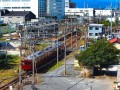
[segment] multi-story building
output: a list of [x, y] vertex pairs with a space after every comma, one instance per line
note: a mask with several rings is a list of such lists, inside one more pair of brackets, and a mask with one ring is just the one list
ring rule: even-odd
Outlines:
[[0, 9], [8, 9], [10, 11], [29, 11], [33, 12], [36, 16], [37, 18], [38, 16], [38, 0], [0, 0]]
[[70, 8], [76, 8], [76, 3], [72, 2], [70, 2]]
[[11, 23], [22, 23], [32, 20], [30, 19], [34, 19], [37, 17], [30, 11], [9, 11], [5, 9], [4, 9], [0, 10], [0, 12], [1, 16], [0, 14], [0, 20], [4, 22], [5, 23], [9, 24], [9, 23], [13, 24]]
[[100, 37], [104, 37], [103, 36], [105, 33], [105, 29], [102, 27], [105, 25], [101, 24], [89, 24], [88, 27], [88, 38], [92, 38], [96, 39]]
[[112, 14], [112, 10], [105, 10], [101, 9], [103, 10], [95, 10], [95, 16], [111, 16]]
[[38, 17], [42, 17], [46, 16], [46, 0], [38, 0]]
[[65, 11], [65, 15], [73, 15], [82, 16], [86, 16], [93, 17], [94, 15], [93, 11], [94, 13], [94, 9], [92, 8], [66, 8]]
[[65, 0], [65, 8], [69, 8], [70, 6], [70, 0]]
[[56, 19], [60, 19], [64, 18], [65, 12], [65, 0], [47, 0], [47, 15], [50, 16], [56, 16], [58, 18]]
[[120, 2], [118, 2], [118, 10], [120, 10]]

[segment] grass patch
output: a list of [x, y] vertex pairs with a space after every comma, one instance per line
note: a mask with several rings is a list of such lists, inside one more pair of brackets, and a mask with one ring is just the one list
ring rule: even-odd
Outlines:
[[16, 29], [14, 29], [9, 26], [2, 26], [0, 27], [2, 30], [0, 33], [1, 34], [3, 34], [12, 33], [16, 31]]
[[[58, 66], [57, 63], [52, 67], [48, 70], [49, 71], [47, 72], [52, 71], [56, 69], [64, 64], [64, 57], [62, 60], [58, 62]], [[66, 59], [68, 59], [74, 56], [75, 52], [74, 52], [70, 53], [70, 54], [66, 56]]]
[[[4, 58], [4, 55], [2, 55], [2, 57], [0, 57], [0, 61], [2, 62], [0, 63], [0, 85], [4, 85], [5, 83], [7, 83], [10, 81], [15, 77], [18, 76], [18, 69], [19, 67], [18, 66], [19, 66], [19, 57], [15, 55], [8, 55], [7, 60]], [[0, 55], [1, 56], [1, 55]], [[3, 59], [2, 58], [3, 58]], [[6, 61], [6, 62], [5, 62]]]
[[0, 41], [5, 42], [7, 40], [4, 38], [0, 38]]
[[63, 65], [64, 62], [63, 61], [59, 61], [57, 66], [57, 64], [56, 64], [47, 71], [52, 71], [59, 67]]

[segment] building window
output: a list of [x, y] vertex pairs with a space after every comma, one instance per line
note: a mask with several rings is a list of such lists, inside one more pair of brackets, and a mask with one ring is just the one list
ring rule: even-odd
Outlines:
[[22, 9], [30, 9], [30, 7], [22, 7]]
[[99, 33], [95, 33], [95, 36], [99, 36]]
[[11, 7], [4, 7], [4, 9], [11, 9]]
[[31, 0], [22, 0], [20, 1], [28, 2]]
[[12, 0], [10, 0], [1, 0], [4, 2], [8, 2]]
[[14, 2], [19, 2], [21, 0], [11, 0]]
[[80, 10], [80, 12], [83, 12], [83, 10]]
[[21, 17], [16, 17], [19, 18]]
[[88, 10], [85, 10], [85, 12], [88, 12]]
[[89, 27], [89, 30], [93, 30], [93, 27]]
[[95, 27], [95, 30], [99, 30], [99, 27]]
[[93, 33], [89, 33], [89, 36], [93, 36]]
[[11, 18], [13, 17], [8, 17]]
[[12, 7], [12, 9], [20, 9], [20, 7]]

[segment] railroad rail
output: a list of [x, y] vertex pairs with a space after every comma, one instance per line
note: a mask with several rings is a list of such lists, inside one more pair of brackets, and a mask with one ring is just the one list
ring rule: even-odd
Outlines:
[[[78, 46], [78, 42], [76, 42], [77, 41], [75, 40], [80, 40], [80, 36], [78, 36], [76, 37], [75, 33], [72, 37], [71, 39], [71, 35], [67, 36], [65, 43], [66, 43], [66, 48], [72, 47], [70, 46], [73, 45], [76, 43], [77, 43], [77, 44]], [[7, 90], [8, 89], [10, 85], [14, 85], [14, 84], [18, 83], [19, 79], [18, 75], [17, 77], [16, 77], [10, 82], [0, 87], [0, 90]], [[58, 39], [62, 41], [63, 41], [63, 36], [62, 38], [61, 36], [62, 39]], [[25, 73], [24, 72], [24, 74], [25, 74]], [[72, 44], [71, 44], [71, 43], [72, 43]]]

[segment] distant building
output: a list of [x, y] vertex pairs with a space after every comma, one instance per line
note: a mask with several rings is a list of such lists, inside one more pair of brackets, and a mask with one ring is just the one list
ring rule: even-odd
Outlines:
[[118, 49], [120, 49], [120, 38], [113, 38], [109, 40], [109, 43], [115, 44], [113, 45]]
[[0, 17], [6, 14], [7, 14], [11, 12], [6, 9], [0, 9]]
[[105, 25], [101, 24], [89, 24], [88, 27], [88, 38], [92, 38], [97, 39], [101, 37], [103, 37], [103, 36], [105, 33], [105, 31], [103, 27]]
[[46, 0], [38, 0], [38, 17], [42, 17], [46, 16], [46, 8], [47, 4], [46, 6]]
[[29, 11], [33, 12], [36, 16], [37, 18], [38, 16], [38, 0], [0, 0], [0, 9], [8, 9], [10, 11]]
[[63, 19], [65, 14], [65, 0], [47, 0], [47, 15], [50, 16], [54, 16], [58, 19]]
[[65, 0], [65, 8], [69, 8], [70, 6], [70, 0]]
[[120, 10], [120, 2], [118, 2], [118, 10]]
[[70, 8], [76, 8], [76, 3], [72, 2], [70, 2]]
[[65, 15], [73, 15], [82, 16], [86, 16], [93, 17], [94, 13], [93, 15], [94, 9], [92, 8], [66, 8], [65, 11]]
[[36, 18], [35, 14], [34, 14], [30, 11], [9, 11], [8, 13], [8, 10], [6, 14], [2, 14], [1, 12], [1, 17], [0, 17], [2, 21], [3, 19], [4, 23], [23, 23], [27, 21], [31, 21], [29, 20], [34, 19]]
[[106, 10], [100, 9], [102, 10], [95, 10], [95, 16], [111, 16], [112, 14], [112, 10]]

